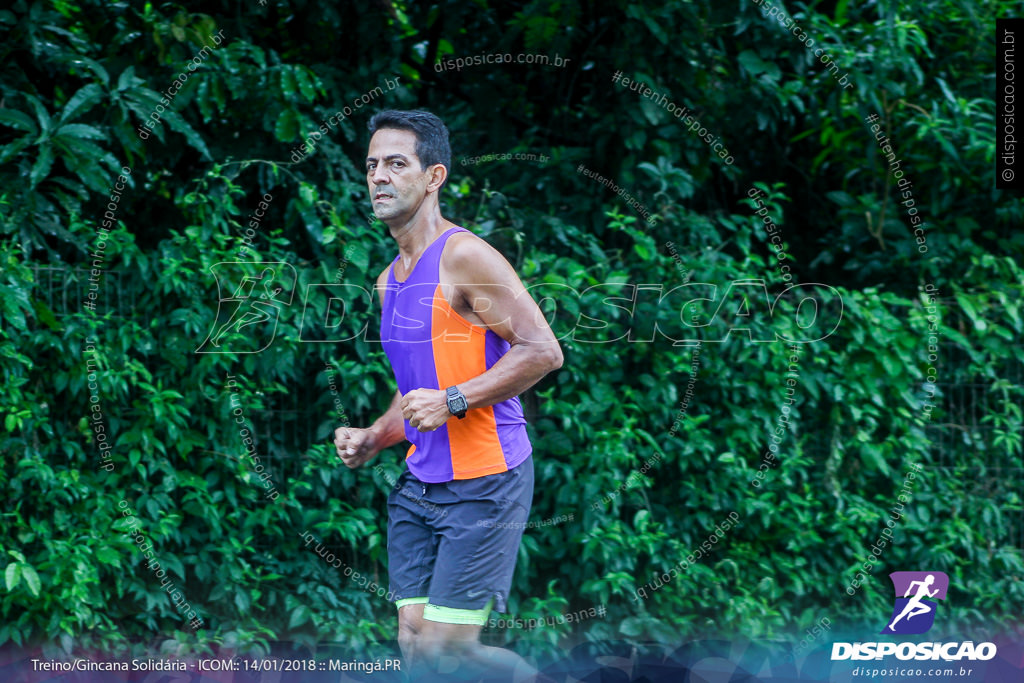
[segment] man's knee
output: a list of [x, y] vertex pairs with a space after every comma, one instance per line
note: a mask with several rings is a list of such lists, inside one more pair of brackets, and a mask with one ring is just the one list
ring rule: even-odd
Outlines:
[[418, 633], [408, 628], [402, 628], [400, 625], [397, 639], [400, 648], [404, 656], [408, 659], [412, 658], [416, 651], [416, 644]]
[[460, 657], [471, 654], [479, 645], [478, 637], [479, 627], [464, 625], [456, 625], [423, 620], [415, 637], [416, 652], [434, 661], [441, 657], [448, 656]]
[[427, 632], [421, 632], [415, 637], [414, 652], [418, 661], [437, 673], [451, 673], [460, 669], [466, 664], [472, 665], [478, 658], [479, 642], [453, 637], [448, 633]]

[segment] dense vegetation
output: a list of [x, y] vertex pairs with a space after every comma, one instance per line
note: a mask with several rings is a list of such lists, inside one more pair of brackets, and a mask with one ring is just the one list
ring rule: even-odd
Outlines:
[[[0, 523], [0, 642], [76, 649], [193, 651], [217, 644], [259, 653], [273, 640], [358, 643], [394, 638], [393, 606], [359, 575], [387, 589], [385, 493], [402, 466], [399, 447], [358, 472], [338, 466], [328, 436], [341, 424], [367, 425], [386, 406], [395, 386], [374, 330], [370, 299], [357, 297], [395, 253], [385, 228], [371, 219], [362, 170], [369, 114], [381, 108], [427, 108], [447, 120], [455, 148], [445, 214], [501, 248], [551, 316], [565, 353], [565, 366], [524, 396], [536, 451], [535, 525], [523, 539], [510, 612], [541, 620], [604, 606], [606, 616], [526, 631], [493, 629], [491, 642], [530, 638], [537, 648], [583, 638], [676, 643], [699, 634], [792, 639], [827, 617], [836, 629], [876, 631], [891, 609], [891, 570], [944, 570], [954, 588], [941, 628], [967, 636], [1017, 629], [1024, 592], [1020, 341], [1024, 203], [994, 188], [994, 17], [1021, 15], [1021, 3], [956, 0], [867, 3], [563, 2], [500, 3], [128, 2], [18, 0], [0, 13], [3, 75], [0, 85], [0, 370], [3, 376], [0, 481], [8, 499]], [[236, 287], [269, 265], [217, 265], [237, 261], [271, 264], [281, 291], [268, 322], [208, 340], [228, 320]], [[503, 54], [549, 56], [550, 63], [456, 63], [456, 59]], [[862, 570], [884, 528], [892, 535], [871, 572]], [[822, 46], [838, 73], [814, 54]]]

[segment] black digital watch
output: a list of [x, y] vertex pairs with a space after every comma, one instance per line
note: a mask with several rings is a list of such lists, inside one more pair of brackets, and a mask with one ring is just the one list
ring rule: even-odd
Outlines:
[[447, 405], [450, 413], [460, 419], [464, 418], [468, 409], [468, 403], [466, 398], [462, 392], [455, 386], [447, 387]]

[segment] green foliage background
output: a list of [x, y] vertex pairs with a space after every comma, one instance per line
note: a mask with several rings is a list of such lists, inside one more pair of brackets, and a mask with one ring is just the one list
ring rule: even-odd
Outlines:
[[[317, 343], [302, 313], [327, 307], [323, 282], [368, 287], [395, 250], [383, 226], [370, 220], [361, 162], [370, 111], [424, 106], [447, 120], [455, 153], [444, 213], [500, 247], [528, 285], [553, 294], [567, 285], [581, 294], [544, 300], [565, 351], [565, 366], [524, 396], [536, 451], [535, 521], [572, 513], [572, 522], [529, 529], [522, 545], [510, 612], [539, 619], [604, 604], [607, 618], [531, 632], [535, 647], [603, 637], [667, 643], [711, 632], [786, 639], [827, 617], [847, 628], [874, 627], [891, 606], [888, 571], [928, 568], [949, 573], [953, 591], [943, 629], [968, 635], [1017, 630], [1024, 594], [1020, 337], [1024, 203], [994, 188], [994, 19], [1021, 13], [1021, 3], [952, 1], [788, 3], [783, 7], [843, 70], [855, 87], [844, 90], [815, 56], [753, 2], [311, 3], [18, 2], [1, 12], [0, 155], [2, 485], [8, 502], [0, 516], [0, 644], [185, 653], [220, 646], [262, 653], [275, 641], [363, 643], [395, 637], [394, 608], [318, 558], [299, 536], [312, 532], [346, 564], [386, 587], [386, 476], [337, 466], [328, 437], [343, 421], [365, 426], [385, 407], [395, 387], [384, 354], [372, 340]], [[234, 259], [252, 213], [265, 193], [273, 197], [250, 261], [287, 261], [297, 272], [296, 300], [282, 312], [272, 346], [259, 353], [196, 354], [217, 318], [219, 291], [210, 267]], [[769, 305], [787, 287], [746, 191], [762, 187], [798, 282], [827, 284], [840, 294], [842, 321], [834, 334], [804, 347], [791, 429], [761, 487], [751, 485], [783, 402], [789, 350], [785, 343], [752, 343], [739, 327], [799, 335], [794, 297]], [[632, 300], [637, 283], [675, 288], [688, 280], [716, 285], [699, 317], [719, 316], [703, 335], [693, 395], [677, 423], [691, 369], [692, 346], [628, 342], [627, 330], [666, 320], [654, 296]], [[136, 511], [159, 559], [206, 622], [197, 633], [188, 628], [118, 520], [122, 499]], [[878, 113], [927, 220], [927, 252], [922, 255], [865, 116]], [[910, 463], [924, 466], [891, 545], [855, 597], [845, 591], [884, 525]], [[663, 107], [610, 81], [616, 71], [690, 108], [736, 157], [728, 167]], [[83, 309], [99, 221], [123, 166], [132, 169], [106, 249], [97, 312]], [[732, 510], [742, 518], [707, 557], [644, 601], [629, 596], [700, 545]], [[247, 422], [281, 496], [269, 501], [246, 460], [225, 385], [236, 376]], [[90, 426], [85, 339], [97, 348], [99, 397], [116, 467], [104, 472]], [[314, 152], [296, 163], [291, 154], [323, 121], [389, 78], [401, 81], [316, 141]], [[436, 63], [486, 53], [538, 53], [571, 59], [564, 67], [504, 63], [444, 71]], [[180, 72], [206, 44], [212, 46], [145, 141], [136, 132]], [[939, 289], [939, 361], [928, 363], [925, 284]], [[581, 165], [615, 181], [658, 219], [649, 225], [608, 188], [575, 170]], [[470, 156], [519, 152], [550, 159], [462, 164]], [[741, 296], [730, 282], [765, 279], [769, 298]], [[928, 365], [937, 368], [936, 410], [923, 419]], [[390, 477], [401, 471], [402, 448], [378, 457]], [[630, 476], [655, 454], [663, 456], [646, 476]], [[525, 636], [490, 631], [492, 643]]]

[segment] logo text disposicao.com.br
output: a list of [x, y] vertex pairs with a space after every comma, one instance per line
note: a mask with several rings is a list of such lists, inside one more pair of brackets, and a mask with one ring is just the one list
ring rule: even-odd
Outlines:
[[898, 660], [939, 661], [988, 661], [996, 655], [997, 649], [994, 643], [986, 642], [975, 645], [971, 640], [963, 642], [926, 642], [918, 643], [904, 642], [900, 643], [882, 642], [834, 642], [831, 657], [832, 661], [845, 660], [879, 660], [889, 656], [895, 656]]
[[[949, 583], [948, 575], [938, 571], [898, 571], [890, 573], [895, 595], [891, 615], [881, 634], [907, 635], [922, 634], [931, 629], [939, 607], [937, 600], [946, 600]], [[993, 659], [998, 651], [996, 645], [988, 641], [975, 645], [974, 641], [953, 642], [833, 642], [831, 654], [831, 661], [852, 660], [856, 661], [881, 660], [890, 656], [902, 661], [987, 661]]]

